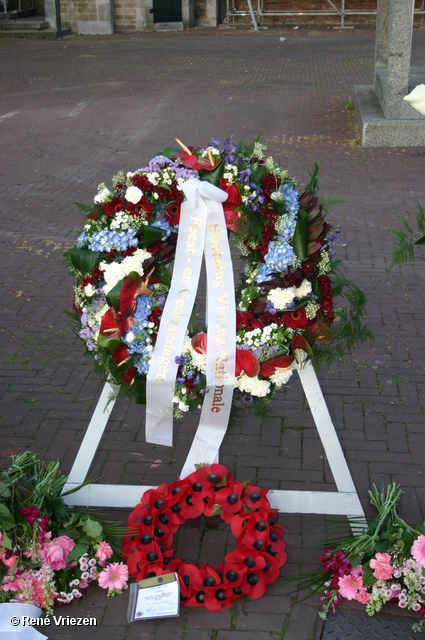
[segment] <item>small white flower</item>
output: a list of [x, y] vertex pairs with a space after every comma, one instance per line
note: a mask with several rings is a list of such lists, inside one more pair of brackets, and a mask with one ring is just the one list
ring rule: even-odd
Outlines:
[[130, 343], [134, 341], [135, 337], [134, 333], [131, 331], [130, 331], [126, 334], [125, 339], [126, 341]]
[[187, 405], [183, 402], [179, 402], [179, 406], [178, 407], [181, 411], [185, 412], [189, 411], [189, 406]]
[[84, 571], [81, 575], [81, 579], [85, 581], [89, 578], [89, 573], [86, 571]]
[[100, 204], [109, 201], [113, 197], [113, 193], [106, 187], [105, 187], [94, 197], [94, 201], [96, 204]]

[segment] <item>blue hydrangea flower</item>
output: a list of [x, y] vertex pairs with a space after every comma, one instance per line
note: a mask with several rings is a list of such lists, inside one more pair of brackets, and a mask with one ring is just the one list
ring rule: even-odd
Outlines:
[[135, 237], [136, 233], [136, 229], [131, 229], [127, 231], [120, 231], [104, 229], [98, 232], [94, 233], [90, 240], [89, 249], [95, 252], [110, 252], [113, 250], [125, 251], [131, 246], [137, 247], [138, 239]]
[[295, 266], [296, 256], [292, 248], [288, 243], [283, 236], [278, 236], [277, 240], [269, 243], [268, 251], [265, 257], [265, 261], [259, 269], [258, 274], [254, 277], [258, 285], [273, 278], [275, 274], [280, 273], [290, 266]]
[[139, 295], [137, 299], [137, 307], [133, 317], [134, 319], [134, 325], [126, 335], [123, 340], [127, 345], [129, 353], [134, 355], [133, 361], [139, 374], [147, 374], [149, 367], [149, 362], [152, 356], [152, 352], [153, 342], [151, 337], [147, 330], [148, 326], [148, 318], [155, 305], [155, 300], [152, 296], [146, 295]]
[[299, 197], [298, 193], [290, 184], [286, 183], [287, 184], [282, 184], [278, 187], [278, 191], [284, 195], [285, 201], [286, 206], [288, 213], [294, 215], [298, 212], [299, 208]]

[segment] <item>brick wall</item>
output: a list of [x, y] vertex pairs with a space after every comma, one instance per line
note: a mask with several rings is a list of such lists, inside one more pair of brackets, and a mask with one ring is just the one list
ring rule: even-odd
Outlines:
[[135, 30], [136, 14], [136, 10], [137, 0], [114, 0], [114, 22], [116, 31], [130, 31]]
[[97, 20], [97, 13], [95, 0], [61, 0], [60, 5], [62, 27], [71, 29], [73, 33], [78, 33], [78, 21], [93, 21]]

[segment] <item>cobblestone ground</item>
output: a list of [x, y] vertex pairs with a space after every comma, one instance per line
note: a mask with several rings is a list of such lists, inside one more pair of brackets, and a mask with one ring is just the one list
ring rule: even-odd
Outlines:
[[[423, 460], [425, 446], [424, 257], [418, 247], [416, 265], [386, 272], [392, 247], [386, 226], [399, 226], [396, 210], [413, 220], [417, 199], [424, 204], [424, 149], [362, 149], [352, 100], [354, 84], [372, 84], [374, 43], [373, 31], [289, 30], [252, 32], [196, 30], [188, 33], [65, 38], [62, 42], [0, 39], [2, 62], [0, 90], [1, 306], [1, 462], [6, 464], [9, 456], [30, 447], [48, 459], [61, 458], [65, 472], [71, 469], [103, 384], [92, 376], [92, 363], [84, 358], [82, 342], [74, 336], [68, 315], [72, 302], [72, 280], [62, 262], [62, 251], [72, 244], [84, 219], [72, 201], [90, 202], [100, 181], [108, 182], [119, 169], [134, 170], [177, 137], [188, 143], [201, 144], [213, 137], [251, 137], [261, 132], [270, 150], [299, 181], [308, 181], [313, 161], [319, 162], [321, 194], [344, 200], [332, 209], [328, 219], [344, 228], [338, 252], [347, 274], [362, 286], [369, 298], [368, 321], [377, 339], [319, 377], [366, 514], [372, 515], [366, 494], [371, 483], [401, 482], [405, 490], [400, 505], [402, 515], [411, 522], [424, 521], [425, 479]], [[96, 616], [99, 626], [91, 628], [50, 627], [50, 637], [60, 640], [131, 639], [236, 640], [318, 640], [322, 626], [317, 615], [318, 598], [302, 591], [289, 594], [276, 582], [261, 600], [240, 602], [231, 610], [214, 615], [202, 610], [182, 610], [181, 618], [126, 625], [127, 596], [107, 600], [100, 591], [90, 590], [80, 607], [65, 610], [65, 614]], [[265, 427], [248, 411], [224, 441], [221, 458], [240, 480], [249, 478], [271, 488], [335, 490], [333, 479], [298, 380], [294, 378], [272, 405], [273, 417]], [[176, 479], [196, 428], [196, 417], [188, 418], [177, 430], [173, 450], [145, 444], [143, 434], [143, 408], [119, 399], [95, 459], [93, 470], [105, 483], [150, 484]], [[317, 553], [304, 549], [325, 536], [325, 517], [281, 514], [280, 521], [287, 526], [288, 561], [281, 575], [318, 570]], [[177, 545], [179, 557], [214, 564], [224, 557], [229, 529], [211, 520], [202, 528], [197, 521], [181, 530]], [[412, 64], [425, 64], [425, 32], [414, 31]]]

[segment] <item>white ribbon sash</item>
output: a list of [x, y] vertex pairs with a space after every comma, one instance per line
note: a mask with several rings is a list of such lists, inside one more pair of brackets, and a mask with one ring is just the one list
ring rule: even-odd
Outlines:
[[195, 470], [195, 463], [213, 463], [226, 431], [231, 407], [235, 377], [235, 359], [236, 313], [232, 264], [222, 203], [227, 199], [227, 194], [208, 182], [193, 179], [183, 184], [183, 190], [188, 200], [182, 203], [173, 275], [170, 289], [164, 308], [154, 350], [147, 377], [146, 398], [146, 441], [172, 447], [173, 423], [172, 411], [175, 381], [178, 368], [175, 358], [181, 354], [184, 338], [196, 296], [200, 274], [203, 252], [206, 260], [208, 305], [207, 320], [208, 329], [207, 350], [207, 391], [204, 400], [199, 427], [181, 475], [182, 478]]

